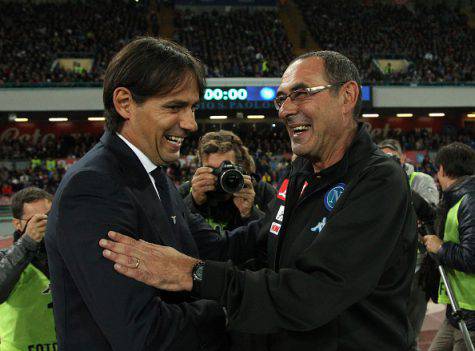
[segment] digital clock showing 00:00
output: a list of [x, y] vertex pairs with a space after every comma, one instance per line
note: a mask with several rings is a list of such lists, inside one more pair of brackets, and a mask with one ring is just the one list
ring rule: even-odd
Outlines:
[[233, 88], [224, 90], [225, 89], [216, 88], [214, 89], [208, 88], [205, 90], [204, 99], [206, 101], [217, 101], [228, 100], [233, 101], [238, 100], [243, 101], [247, 100], [248, 94], [247, 90], [245, 88], [241, 88], [237, 89]]

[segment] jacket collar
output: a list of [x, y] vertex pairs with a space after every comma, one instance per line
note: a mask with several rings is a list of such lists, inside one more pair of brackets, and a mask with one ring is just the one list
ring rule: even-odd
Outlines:
[[[152, 224], [154, 228], [157, 228], [157, 233], [164, 245], [180, 248], [174, 235], [173, 230], [162, 203], [159, 198], [148, 174], [143, 165], [137, 156], [128, 145], [115, 134], [106, 131], [103, 135], [100, 140], [104, 145], [108, 149], [113, 153], [118, 161], [118, 166], [121, 172], [120, 176], [125, 184], [127, 184], [137, 199], [146, 215]], [[177, 200], [172, 198], [173, 204], [177, 209]], [[170, 188], [174, 185], [167, 179], [168, 185]]]
[[[373, 142], [367, 130], [367, 127], [362, 123], [358, 123], [357, 131], [352, 142], [346, 151], [342, 159], [335, 164], [321, 171], [320, 175], [324, 177], [330, 176], [335, 177], [339, 177], [347, 173], [348, 169], [362, 159], [367, 158], [369, 154], [377, 150], [378, 148]], [[291, 177], [298, 174], [307, 175], [314, 174], [313, 166], [311, 161], [303, 157], [298, 157], [292, 164], [290, 175]]]
[[144, 167], [137, 156], [130, 147], [115, 134], [106, 131], [102, 136], [100, 140], [104, 145], [108, 149], [114, 154], [119, 162], [119, 168], [124, 171], [124, 174], [128, 174], [128, 180], [141, 180], [142, 182], [145, 180], [149, 181], [147, 173]]
[[444, 191], [443, 196], [445, 201], [450, 208], [456, 203], [466, 194], [470, 192], [475, 192], [475, 176], [466, 176], [458, 179], [454, 184]]
[[123, 136], [121, 134], [117, 133], [115, 134], [132, 150], [139, 160], [145, 169], [147, 173], [150, 173], [156, 169], [157, 167], [139, 148], [134, 145]]

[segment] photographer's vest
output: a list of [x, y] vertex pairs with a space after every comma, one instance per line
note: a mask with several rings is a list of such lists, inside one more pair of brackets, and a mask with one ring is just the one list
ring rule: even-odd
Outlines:
[[[475, 310], [475, 274], [469, 274], [456, 270], [446, 268], [447, 274], [454, 293], [454, 297], [460, 308], [468, 310]], [[462, 197], [448, 212], [445, 226], [443, 242], [452, 242], [458, 244], [460, 243], [459, 237], [457, 212], [464, 197]], [[446, 289], [441, 278], [439, 285], [439, 297], [438, 299], [439, 303], [450, 304], [450, 301], [446, 292]]]
[[0, 351], [56, 351], [57, 348], [52, 306], [52, 297], [49, 291], [49, 279], [39, 270], [30, 263], [21, 275], [19, 280], [6, 301], [0, 305]]
[[411, 189], [413, 184], [413, 183], [416, 176], [422, 172], [417, 172], [415, 171], [411, 173], [409, 177], [409, 182]]

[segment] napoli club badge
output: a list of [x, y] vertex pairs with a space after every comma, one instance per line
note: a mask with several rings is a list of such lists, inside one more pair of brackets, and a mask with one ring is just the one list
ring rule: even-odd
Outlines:
[[341, 195], [343, 192], [346, 186], [346, 184], [342, 183], [340, 183], [333, 187], [325, 194], [324, 201], [325, 208], [329, 211], [332, 211]]

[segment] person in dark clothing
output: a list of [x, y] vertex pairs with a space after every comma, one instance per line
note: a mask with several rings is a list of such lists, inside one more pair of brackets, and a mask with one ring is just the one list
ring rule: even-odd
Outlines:
[[[406, 173], [410, 185], [414, 208], [418, 221], [418, 232], [422, 234], [427, 234], [425, 231], [428, 225], [431, 229], [434, 223], [439, 196], [438, 190], [434, 180], [431, 176], [422, 172], [416, 172], [411, 164], [406, 162], [406, 156], [402, 150], [401, 144], [396, 139], [386, 139], [378, 144], [382, 151], [395, 159], [403, 168]], [[411, 348], [412, 351], [419, 351], [418, 338], [426, 314], [428, 299], [421, 283], [426, 278], [421, 273], [421, 265], [427, 253], [422, 244], [418, 245], [416, 265], [409, 301], [409, 319], [413, 334], [413, 342]]]
[[[409, 186], [402, 168], [382, 153], [372, 141], [365, 127], [357, 122], [361, 104], [359, 72], [349, 59], [337, 52], [319, 51], [302, 55], [291, 63], [284, 74], [275, 99], [275, 104], [290, 136], [292, 150], [298, 157], [292, 164], [290, 171], [278, 188], [276, 200], [265, 219], [236, 229], [219, 242], [208, 241], [210, 253], [213, 245], [216, 252], [204, 260], [193, 259], [171, 248], [138, 241], [115, 232], [108, 233], [111, 240], [100, 241], [105, 257], [117, 263], [114, 268], [122, 274], [162, 289], [191, 291], [197, 296], [217, 301], [226, 309], [229, 329], [252, 334], [251, 350], [320, 350], [327, 351], [376, 350], [395, 351], [408, 350], [410, 341], [407, 304], [416, 258], [416, 218], [412, 206]], [[232, 261], [219, 262], [218, 250], [235, 237], [241, 238], [242, 246], [236, 250], [248, 250], [257, 262], [253, 270], [240, 270]], [[143, 264], [134, 269], [135, 258], [139, 258]], [[254, 241], [254, 246], [245, 246]]]
[[33, 187], [21, 189], [12, 198], [12, 210], [13, 218], [12, 222], [15, 229], [13, 246], [7, 249], [0, 250], [0, 330], [1, 350], [10, 351], [34, 348], [39, 345], [53, 349], [56, 345], [52, 307], [52, 298], [48, 292], [49, 280], [49, 274], [45, 248], [43, 241], [46, 229], [47, 215], [51, 207], [52, 195], [41, 189]]
[[[153, 288], [118, 275], [109, 261], [105, 261], [97, 244], [109, 230], [119, 230], [144, 240], [173, 247], [193, 257], [200, 257], [194, 237], [201, 231], [218, 236], [206, 223], [196, 223], [171, 180], [165, 173], [166, 165], [179, 160], [181, 143], [188, 134], [196, 130], [195, 110], [204, 90], [204, 74], [202, 65], [184, 48], [166, 40], [145, 37], [133, 40], [118, 52], [108, 65], [104, 80], [104, 106], [106, 110], [106, 130], [99, 142], [84, 157], [69, 168], [56, 193], [49, 218], [45, 240], [49, 263], [58, 345], [61, 351], [146, 351], [217, 350], [226, 345], [225, 316], [222, 306], [213, 301], [195, 299], [187, 293], [171, 293]], [[142, 263], [136, 260], [136, 267]]]
[[[438, 235], [426, 235], [422, 239], [428, 251], [436, 256], [442, 266], [446, 269], [456, 300], [463, 312], [462, 312], [473, 342], [475, 342], [475, 175], [475, 151], [465, 144], [456, 142], [441, 148], [436, 157], [437, 175], [443, 194], [439, 216]], [[461, 351], [467, 349], [458, 326], [458, 319], [452, 313], [452, 309], [442, 281], [439, 281], [438, 302], [447, 304], [446, 319], [432, 342], [430, 351]]]
[[[275, 189], [269, 184], [255, 179], [251, 175], [255, 173], [255, 166], [251, 156], [239, 137], [230, 131], [221, 130], [219, 131], [206, 133], [200, 139], [197, 152], [201, 166], [196, 171], [191, 181], [185, 182], [180, 186], [179, 191], [188, 207], [192, 213], [197, 213], [203, 216], [211, 227], [218, 229], [231, 230], [247, 224], [251, 221], [264, 217], [264, 213], [268, 210], [269, 204], [275, 197]], [[216, 192], [217, 176], [212, 172], [220, 167], [223, 161], [229, 161], [234, 165], [238, 165], [244, 173], [244, 188], [232, 194]]]

